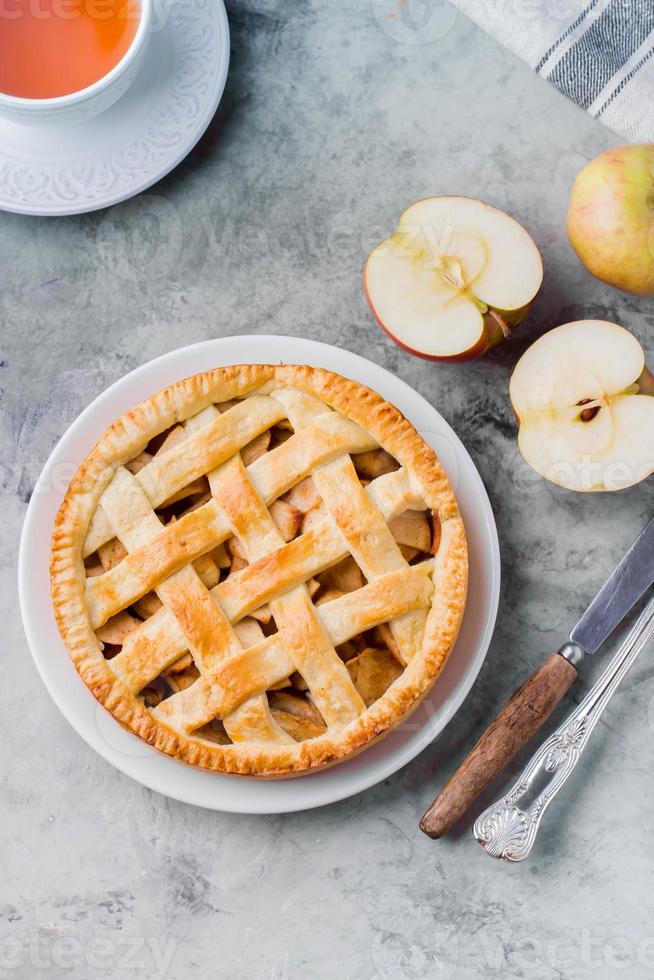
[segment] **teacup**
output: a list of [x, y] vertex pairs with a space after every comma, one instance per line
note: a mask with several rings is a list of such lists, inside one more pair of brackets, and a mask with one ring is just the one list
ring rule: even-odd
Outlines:
[[109, 107], [124, 94], [136, 75], [150, 32], [152, 16], [152, 0], [0, 0], [0, 32], [5, 32], [5, 38], [0, 37], [0, 116], [15, 122], [42, 125], [70, 124], [86, 121]]

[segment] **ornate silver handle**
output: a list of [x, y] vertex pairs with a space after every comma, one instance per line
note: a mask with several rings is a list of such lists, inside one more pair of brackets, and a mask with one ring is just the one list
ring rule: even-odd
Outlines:
[[627, 637], [597, 682], [583, 701], [532, 757], [522, 774], [504, 798], [487, 809], [475, 822], [473, 832], [477, 840], [490, 856], [512, 862], [522, 861], [528, 856], [533, 846], [541, 820], [547, 808], [573, 771], [590, 736], [609, 701], [624, 678], [654, 634], [654, 597], [652, 597]]

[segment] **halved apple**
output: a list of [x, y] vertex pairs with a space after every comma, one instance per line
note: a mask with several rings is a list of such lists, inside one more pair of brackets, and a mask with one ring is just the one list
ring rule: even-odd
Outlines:
[[565, 324], [548, 332], [532, 344], [517, 363], [510, 382], [510, 398], [519, 423], [518, 447], [526, 462], [541, 475], [555, 484], [578, 491], [618, 490], [636, 484], [654, 472], [654, 404], [652, 376], [645, 367], [643, 350], [637, 339], [623, 327], [606, 321], [586, 320]]
[[481, 355], [510, 335], [511, 331], [525, 316], [542, 283], [543, 269], [540, 254], [529, 234], [509, 215], [481, 201], [464, 197], [432, 197], [415, 202], [401, 216], [396, 232], [375, 248], [368, 258], [364, 272], [364, 291], [372, 311], [379, 324], [399, 346], [410, 352], [431, 360], [467, 360]]

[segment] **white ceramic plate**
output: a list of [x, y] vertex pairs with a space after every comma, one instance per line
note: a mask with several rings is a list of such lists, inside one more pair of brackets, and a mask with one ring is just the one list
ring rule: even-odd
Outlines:
[[78, 214], [113, 205], [145, 190], [172, 170], [190, 151], [205, 130], [215, 112], [223, 92], [229, 61], [229, 30], [223, 0], [161, 0], [155, 4], [154, 24], [139, 72], [125, 95], [107, 110], [91, 120], [73, 125], [31, 126], [0, 119], [0, 210], [44, 216]]
[[[88, 744], [120, 770], [151, 789], [184, 802], [223, 811], [255, 813], [277, 813], [307, 809], [343, 799], [382, 781], [411, 760], [440, 733], [457, 711], [471, 687], [485, 658], [497, 614], [500, 578], [499, 546], [493, 515], [483, 484], [465, 448], [434, 407], [398, 378], [364, 358], [319, 342], [279, 336], [247, 336], [212, 340], [171, 352], [133, 371], [98, 397], [73, 423], [54, 450], [35, 488], [25, 519], [19, 557], [19, 596], [25, 632], [37, 667], [45, 685], [65, 717]], [[369, 385], [398, 407], [436, 450], [454, 487], [464, 518], [470, 549], [470, 584], [468, 604], [455, 650], [431, 693], [406, 723], [356, 758], [319, 773], [287, 780], [260, 781], [203, 771], [178, 763], [126, 732], [94, 699], [78, 676], [58, 633], [50, 598], [48, 562], [52, 524], [72, 474], [106, 428], [117, 416], [164, 386], [213, 367], [237, 363], [278, 363], [283, 362], [319, 365]]]

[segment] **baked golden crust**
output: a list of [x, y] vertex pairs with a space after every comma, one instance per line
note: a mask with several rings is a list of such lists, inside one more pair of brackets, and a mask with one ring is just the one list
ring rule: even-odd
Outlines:
[[[441, 672], [459, 631], [467, 590], [467, 552], [464, 528], [453, 492], [436, 456], [400, 412], [370, 389], [328, 371], [310, 367], [241, 365], [208, 371], [167, 387], [123, 415], [109, 428], [75, 474], [54, 524], [51, 557], [52, 598], [59, 629], [77, 670], [96, 698], [123, 726], [170, 756], [198, 767], [248, 776], [277, 777], [306, 773], [347, 758], [386, 734], [415, 708]], [[389, 620], [403, 661], [401, 675], [366, 709], [335, 646]], [[304, 677], [325, 725], [307, 729], [321, 733], [298, 742], [271, 717], [266, 694], [294, 670]], [[270, 504], [310, 474], [329, 507], [326, 519], [286, 543], [269, 515]], [[434, 559], [409, 566], [388, 531], [387, 517], [405, 505], [429, 509], [441, 526]], [[106, 660], [95, 630], [154, 589], [164, 605], [127, 638], [115, 660]], [[368, 583], [315, 609], [304, 582], [352, 553]], [[200, 675], [195, 682], [152, 710], [139, 695], [153, 671], [165, 668], [190, 648]], [[197, 560], [231, 536], [236, 535], [248, 552], [246, 566], [211, 588], [211, 596], [197, 572]], [[154, 512], [184, 486], [208, 474], [212, 497], [175, 522], [162, 525]], [[400, 469], [363, 487], [356, 476], [349, 453], [365, 452], [379, 446], [400, 463]], [[294, 437], [245, 468], [238, 451], [258, 435], [290, 417]], [[234, 624], [267, 603], [279, 631], [248, 647], [238, 642]], [[184, 440], [133, 476], [124, 466], [144, 451], [156, 435], [185, 422]], [[83, 559], [117, 535], [127, 553], [120, 563], [89, 579]], [[197, 732], [214, 717], [223, 718], [232, 742], [220, 745]], [[211, 406], [235, 401], [223, 415]]]

